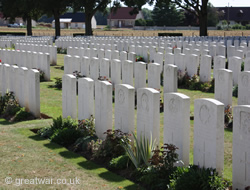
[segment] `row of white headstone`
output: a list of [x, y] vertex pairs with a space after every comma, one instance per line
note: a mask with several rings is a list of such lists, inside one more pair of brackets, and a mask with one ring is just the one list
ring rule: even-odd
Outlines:
[[[103, 140], [105, 137], [104, 132], [113, 127], [112, 119], [113, 115], [112, 104], [112, 85], [106, 81], [95, 81], [89, 78], [84, 78], [78, 79], [78, 102], [77, 104], [76, 85], [77, 78], [68, 74], [63, 76], [63, 117], [71, 116], [80, 120], [89, 118], [91, 115], [95, 115], [95, 128], [97, 136]], [[196, 99], [194, 103], [194, 130], [193, 163], [201, 167], [214, 168], [221, 174], [223, 170], [224, 166], [224, 104], [214, 99]], [[175, 144], [178, 148], [177, 153], [186, 166], [189, 164], [190, 141], [190, 98], [184, 94], [178, 93], [164, 93], [164, 143], [170, 143]], [[249, 166], [250, 158], [250, 152], [249, 148], [250, 138], [250, 129], [249, 125], [250, 119], [250, 106], [238, 106], [234, 108], [233, 154], [233, 189], [243, 189], [250, 184], [250, 170]], [[154, 89], [150, 88], [139, 88], [137, 91], [137, 139], [142, 135], [149, 139], [152, 136], [159, 144], [160, 138], [160, 114], [159, 109], [160, 93]], [[127, 84], [115, 85], [114, 128], [130, 133], [135, 131], [135, 113], [134, 109], [135, 103], [135, 88]], [[78, 108], [78, 117], [77, 114], [77, 106]]]
[[50, 54], [46, 53], [38, 52], [34, 52], [21, 50], [9, 50], [4, 49], [0, 50], [0, 58], [2, 63], [6, 63], [10, 65], [16, 65], [19, 67], [26, 67], [29, 69], [38, 69], [44, 72], [44, 77], [46, 81], [49, 81], [50, 79]]
[[14, 65], [4, 64], [0, 63], [0, 87], [1, 95], [4, 96], [6, 92], [14, 92], [14, 94], [16, 98], [20, 105], [20, 106], [25, 107], [27, 111], [31, 112], [35, 117], [39, 118], [40, 116], [40, 75], [38, 70], [33, 69], [29, 69], [25, 67], [19, 67]]
[[35, 52], [49, 53], [50, 55], [50, 65], [56, 65], [57, 63], [57, 48], [56, 46], [46, 45], [31, 44], [27, 43], [28, 44], [22, 43], [16, 43], [15, 45], [15, 49], [17, 50], [21, 50]]
[[[150, 63], [148, 66], [148, 77], [146, 79], [147, 74], [146, 69], [147, 64], [143, 62], [134, 62], [126, 59], [122, 60], [114, 59], [112, 60], [105, 58], [100, 59], [96, 57], [90, 59], [87, 57], [82, 57], [82, 59], [78, 56], [73, 56], [66, 55], [64, 63], [64, 74], [71, 74], [75, 71], [80, 71], [81, 75], [92, 78], [95, 82], [100, 77], [108, 79], [110, 78], [114, 88], [115, 84], [128, 84], [135, 87], [136, 89], [145, 87], [147, 86], [146, 81], [148, 79], [148, 87], [160, 89], [161, 85], [161, 65], [157, 63]], [[177, 66], [169, 64], [164, 65], [164, 92], [177, 92]]]

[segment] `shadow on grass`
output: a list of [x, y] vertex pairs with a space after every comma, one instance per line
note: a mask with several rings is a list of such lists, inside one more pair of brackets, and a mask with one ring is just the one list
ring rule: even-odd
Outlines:
[[[91, 161], [88, 160], [80, 155], [70, 151], [59, 145], [55, 143], [51, 142], [48, 143], [42, 145], [56, 152], [61, 156], [66, 159], [69, 159], [72, 163], [76, 164], [86, 170], [90, 171], [109, 182], [118, 184], [116, 185], [118, 186], [122, 186], [124, 190], [125, 189], [131, 190], [142, 189], [139, 185], [135, 184], [124, 178], [109, 171], [105, 168], [96, 164]], [[36, 141], [46, 141], [48, 140], [43, 138], [38, 135], [32, 135], [27, 137]]]
[[10, 122], [2, 118], [0, 118], [0, 125], [13, 125], [17, 123], [18, 122]]
[[39, 141], [43, 141], [47, 140], [43, 138], [38, 135], [35, 135], [27, 137], [31, 139], [33, 140]]
[[62, 91], [62, 88], [58, 88], [54, 86], [56, 85], [50, 85], [46, 86], [49, 88], [53, 88], [53, 89], [58, 91]]

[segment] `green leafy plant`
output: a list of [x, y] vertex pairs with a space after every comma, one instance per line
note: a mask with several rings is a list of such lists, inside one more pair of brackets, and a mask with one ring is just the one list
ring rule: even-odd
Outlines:
[[225, 124], [225, 125], [227, 128], [230, 124], [231, 123], [233, 122], [233, 115], [231, 109], [232, 111], [232, 106], [228, 105], [227, 105], [224, 110]]
[[74, 144], [74, 151], [87, 151], [88, 149], [88, 145], [92, 140], [95, 141], [98, 139], [97, 136], [93, 135], [94, 136], [85, 136], [78, 139], [77, 140]]
[[25, 108], [21, 108], [16, 114], [13, 119], [13, 121], [24, 121], [32, 119], [34, 119], [34, 116], [30, 113], [26, 111], [25, 112]]
[[73, 128], [62, 128], [64, 129], [59, 129], [55, 131], [54, 132], [52, 136], [51, 137], [51, 141], [56, 143], [67, 147], [75, 143], [75, 142], [78, 138], [82, 137], [82, 133], [79, 131]]
[[78, 130], [80, 130], [82, 132], [84, 136], [94, 136], [95, 134], [95, 128], [94, 117], [91, 115], [90, 119], [80, 120], [78, 120], [78, 128], [77, 126]]
[[110, 169], [119, 170], [125, 169], [129, 166], [130, 160], [128, 156], [129, 155], [122, 155], [116, 158], [113, 158], [109, 163], [109, 167]]
[[8, 104], [8, 103], [11, 99], [15, 99], [14, 93], [12, 92], [8, 92], [6, 93], [2, 96], [0, 96], [0, 114], [2, 114], [5, 110]]
[[0, 97], [0, 115], [3, 114], [3, 117], [11, 117], [15, 115], [21, 108], [21, 107], [15, 97], [13, 92], [9, 92], [7, 93], [3, 96]]
[[130, 159], [136, 168], [137, 168], [143, 165], [145, 166], [149, 166], [149, 160], [153, 155], [153, 150], [155, 150], [156, 146], [156, 140], [152, 141], [152, 134], [150, 139], [149, 140], [146, 136], [142, 136], [142, 134], [138, 140], [134, 133], [133, 132], [134, 142], [135, 140], [135, 146], [133, 143], [131, 146], [131, 144], [127, 142], [123, 142], [123, 146]]
[[144, 62], [144, 58], [141, 56], [137, 55], [136, 58], [136, 60], [134, 61], [139, 62]]
[[66, 128], [71, 129], [77, 130], [77, 125], [78, 127], [77, 121], [73, 120], [71, 117], [65, 118], [63, 120], [62, 116], [57, 117], [59, 118], [53, 119], [53, 124], [49, 127], [43, 128], [38, 131], [38, 135], [39, 133], [42, 137], [49, 138], [54, 135], [54, 133], [58, 132], [58, 131]]
[[244, 71], [244, 64], [246, 63], [242, 62], [241, 65], [241, 71]]
[[176, 169], [175, 163], [182, 162], [178, 160], [178, 154], [176, 153], [177, 147], [171, 144], [164, 144], [160, 151], [159, 149], [153, 150], [153, 155], [149, 161], [150, 165], [145, 168], [140, 168], [142, 169], [138, 170], [139, 174], [138, 178], [140, 182], [141, 182], [146, 185], [150, 189], [166, 189], [167, 185], [170, 181], [170, 177]]
[[54, 87], [58, 89], [62, 89], [62, 78], [58, 77], [55, 77], [55, 81], [56, 79]]
[[124, 133], [120, 130], [115, 130], [109, 129], [103, 134], [106, 134], [106, 137], [104, 141], [102, 141], [102, 143], [97, 152], [92, 156], [95, 158], [100, 158], [102, 157], [107, 159], [111, 159], [119, 156], [125, 154], [125, 151], [122, 145], [122, 143], [127, 143], [130, 141], [129, 136], [131, 136], [127, 133]]
[[191, 190], [201, 190], [199, 189], [206, 190], [223, 190], [230, 186], [232, 184], [231, 183], [225, 180], [217, 173], [215, 169], [209, 168], [200, 168], [199, 166], [193, 165], [192, 166], [184, 168], [178, 168], [171, 177], [171, 181], [169, 187], [169, 189], [178, 190], [184, 190], [182, 189]]
[[233, 87], [233, 92], [232, 93], [234, 97], [238, 97], [238, 85], [237, 85]]
[[60, 54], [67, 54], [67, 49], [65, 48], [58, 47], [57, 49], [57, 53]]

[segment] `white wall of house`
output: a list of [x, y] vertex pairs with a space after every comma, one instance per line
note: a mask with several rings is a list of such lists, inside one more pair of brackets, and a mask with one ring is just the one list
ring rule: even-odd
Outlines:
[[[80, 29], [85, 29], [85, 22], [77, 22], [79, 23], [73, 22], [68, 23], [62, 22], [60, 24], [61, 29], [67, 28]], [[95, 17], [92, 17], [91, 24], [92, 22], [92, 28], [95, 29], [97, 28], [97, 23]], [[55, 28], [55, 21], [52, 22], [52, 27]]]

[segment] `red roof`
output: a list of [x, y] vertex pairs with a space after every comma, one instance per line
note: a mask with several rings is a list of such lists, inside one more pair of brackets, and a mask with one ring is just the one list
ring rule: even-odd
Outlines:
[[136, 19], [137, 14], [132, 14], [131, 16], [130, 12], [134, 9], [133, 8], [127, 7], [121, 7], [117, 9], [115, 13], [115, 11], [112, 11], [111, 16], [111, 18], [110, 18], [110, 14], [108, 17], [108, 19], [129, 19]]

